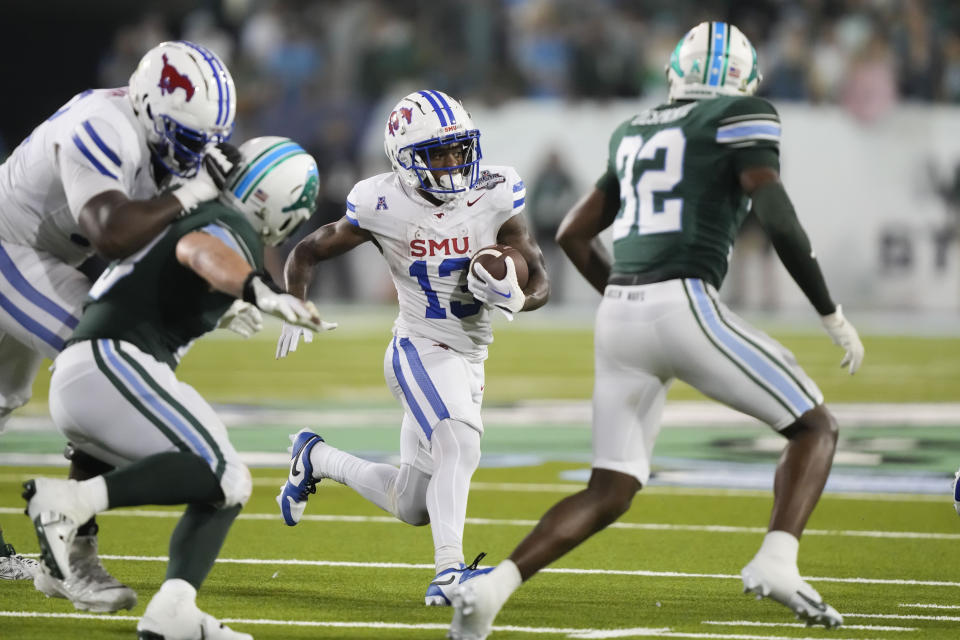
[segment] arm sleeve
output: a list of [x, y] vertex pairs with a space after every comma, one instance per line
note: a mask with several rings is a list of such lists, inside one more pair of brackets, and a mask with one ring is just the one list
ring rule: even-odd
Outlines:
[[70, 210], [76, 219], [83, 207], [92, 197], [107, 191], [120, 191], [129, 195], [124, 178], [124, 160], [122, 154], [121, 137], [116, 128], [101, 118], [89, 118], [79, 123], [59, 144], [58, 161], [61, 179]]
[[806, 234], [801, 226], [787, 194], [781, 183], [777, 181], [764, 184], [751, 194], [754, 212], [767, 233], [782, 263], [820, 315], [827, 315], [835, 311], [836, 306], [831, 299], [819, 265]]
[[613, 170], [609, 168], [596, 182], [595, 187], [604, 194], [604, 204], [603, 215], [605, 219], [612, 219], [616, 214], [620, 207], [620, 197], [619, 180]]

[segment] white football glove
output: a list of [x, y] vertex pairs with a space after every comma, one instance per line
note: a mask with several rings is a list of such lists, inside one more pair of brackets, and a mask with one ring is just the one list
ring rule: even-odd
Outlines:
[[276, 355], [276, 359], [280, 359], [297, 350], [298, 342], [302, 336], [304, 343], [311, 343], [313, 339], [313, 332], [302, 327], [289, 324], [284, 322], [281, 329], [281, 334], [277, 344]]
[[206, 149], [202, 164], [196, 176], [183, 181], [173, 194], [180, 202], [183, 209], [181, 216], [189, 213], [200, 204], [217, 198], [221, 190], [228, 180], [240, 167], [243, 161], [237, 148], [229, 143], [222, 142], [209, 145]]
[[[525, 300], [525, 296], [517, 281], [515, 265], [511, 257], [506, 257], [505, 262], [507, 271], [503, 279], [496, 279], [487, 272], [482, 265], [476, 264], [468, 273], [468, 289], [475, 299], [490, 307], [497, 308], [512, 322], [514, 313], [518, 313], [523, 307]], [[474, 268], [478, 272], [478, 276], [473, 273]]]
[[837, 305], [835, 313], [820, 317], [824, 328], [835, 344], [845, 349], [846, 353], [840, 364], [841, 368], [849, 365], [848, 370], [851, 375], [855, 373], [861, 365], [864, 357], [864, 347], [856, 330], [848, 320], [843, 316], [841, 306]]
[[229, 307], [220, 319], [218, 324], [218, 328], [226, 329], [238, 334], [244, 338], [248, 338], [262, 329], [262, 316], [258, 308], [251, 304], [238, 299]]
[[324, 321], [320, 318], [318, 310], [312, 302], [302, 300], [292, 295], [281, 292], [277, 286], [264, 274], [253, 272], [247, 277], [243, 287], [243, 300], [253, 304], [265, 313], [280, 318], [288, 323], [306, 328], [315, 331], [325, 331], [337, 328], [337, 323]]

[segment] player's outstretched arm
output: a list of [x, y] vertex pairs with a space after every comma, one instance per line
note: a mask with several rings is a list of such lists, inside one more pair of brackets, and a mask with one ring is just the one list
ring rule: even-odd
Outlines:
[[595, 188], [583, 197], [569, 211], [560, 223], [556, 236], [556, 240], [576, 268], [599, 293], [603, 294], [611, 269], [612, 260], [609, 253], [599, 240], [598, 235], [613, 222], [617, 207], [609, 206], [607, 193]]
[[288, 256], [284, 268], [285, 287], [288, 292], [302, 298], [306, 297], [313, 275], [314, 269], [319, 262], [341, 255], [373, 238], [370, 233], [350, 223], [348, 218], [344, 217], [336, 221], [325, 225], [300, 240]]
[[191, 211], [200, 203], [215, 199], [223, 186], [240, 165], [239, 151], [228, 143], [220, 143], [209, 148], [197, 176], [185, 181], [175, 191], [144, 200], [132, 200], [122, 191], [114, 190], [102, 192], [89, 199], [79, 212], [78, 219], [80, 229], [99, 254], [111, 260], [125, 258], [143, 247], [173, 220]]
[[855, 329], [843, 315], [840, 305], [834, 303], [830, 296], [821, 270], [807, 235], [800, 224], [795, 211], [775, 169], [765, 166], [744, 169], [739, 175], [741, 185], [752, 200], [754, 212], [767, 233], [782, 263], [820, 315], [824, 328], [835, 344], [844, 348], [846, 352], [841, 364], [852, 374], [860, 367], [864, 356], [864, 348]]
[[511, 217], [498, 230], [497, 242], [511, 246], [520, 252], [527, 264], [528, 270], [528, 281], [522, 289], [524, 300], [523, 304], [519, 311], [530, 311], [543, 306], [548, 300], [550, 289], [549, 281], [542, 252], [538, 244], [531, 234], [524, 218], [522, 214]]
[[266, 273], [255, 271], [243, 257], [216, 237], [202, 232], [191, 232], [177, 242], [176, 253], [178, 261], [209, 283], [212, 288], [250, 303], [265, 313], [278, 317], [289, 323], [315, 330], [326, 330], [336, 328], [336, 324], [322, 321], [314, 304], [280, 291]]
[[[301, 240], [290, 253], [284, 267], [284, 277], [287, 292], [306, 300], [315, 267], [319, 262], [342, 254], [372, 238], [368, 232], [355, 226], [344, 217], [337, 221], [324, 225]], [[312, 342], [313, 334], [307, 329], [300, 326], [284, 323], [278, 341], [275, 355], [276, 359], [284, 358], [290, 353], [296, 351], [301, 338], [306, 344]]]

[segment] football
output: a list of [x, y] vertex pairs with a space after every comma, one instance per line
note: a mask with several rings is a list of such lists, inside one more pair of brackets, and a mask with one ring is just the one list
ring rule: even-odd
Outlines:
[[518, 283], [521, 288], [527, 285], [528, 275], [528, 266], [521, 253], [516, 249], [508, 245], [496, 244], [479, 249], [471, 258], [470, 269], [473, 274], [477, 275], [474, 266], [479, 263], [493, 278], [502, 279], [507, 273], [505, 258], [510, 257], [514, 263]]

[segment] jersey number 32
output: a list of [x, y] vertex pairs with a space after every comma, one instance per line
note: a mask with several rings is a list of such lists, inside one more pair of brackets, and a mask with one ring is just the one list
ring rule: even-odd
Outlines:
[[[645, 141], [642, 136], [624, 136], [617, 149], [616, 166], [620, 184], [621, 209], [612, 227], [614, 241], [633, 233], [641, 235], [674, 232], [681, 230], [683, 199], [679, 198], [665, 198], [661, 195], [658, 203], [655, 196], [670, 192], [682, 179], [686, 140], [681, 128], [672, 128], [659, 131]], [[663, 168], [648, 168], [640, 171], [639, 179], [635, 174], [639, 161], [654, 161], [660, 149], [664, 150]]]

